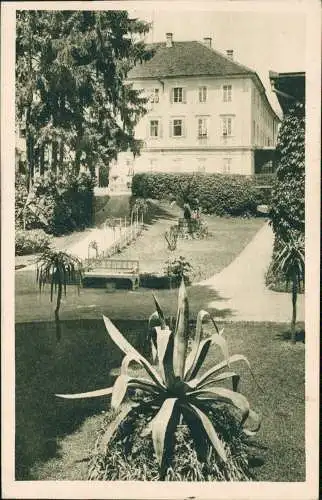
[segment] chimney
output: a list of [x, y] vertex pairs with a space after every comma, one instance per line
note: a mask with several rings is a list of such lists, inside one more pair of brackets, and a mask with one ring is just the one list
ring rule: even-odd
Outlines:
[[204, 37], [203, 40], [205, 46], [210, 49], [212, 46], [212, 38], [210, 37]]
[[226, 49], [226, 54], [229, 59], [233, 60], [234, 52], [232, 49], [228, 49], [227, 51]]
[[169, 48], [173, 46], [173, 33], [166, 33], [166, 47]]

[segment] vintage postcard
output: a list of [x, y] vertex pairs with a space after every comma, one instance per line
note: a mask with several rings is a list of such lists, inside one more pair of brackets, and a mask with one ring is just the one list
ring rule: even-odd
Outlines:
[[320, 171], [321, 101], [321, 7], [318, 1], [234, 1], [48, 2], [2, 2], [1, 48], [2, 378], [2, 481], [4, 498], [237, 499], [313, 500], [318, 498], [319, 413]]

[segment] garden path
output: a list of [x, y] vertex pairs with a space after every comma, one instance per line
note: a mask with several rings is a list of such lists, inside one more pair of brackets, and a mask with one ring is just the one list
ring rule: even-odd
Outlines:
[[[272, 255], [274, 236], [271, 228], [267, 222], [260, 230], [234, 261], [220, 272], [212, 277], [199, 283], [198, 286], [205, 287], [205, 297], [208, 291], [215, 291], [220, 300], [209, 301], [206, 308], [214, 308], [219, 311], [230, 309], [232, 321], [262, 321], [289, 322], [291, 318], [291, 297], [289, 293], [275, 292], [267, 289], [265, 285], [265, 275]], [[297, 317], [298, 321], [304, 321], [304, 294], [299, 294], [298, 299], [298, 308]]]

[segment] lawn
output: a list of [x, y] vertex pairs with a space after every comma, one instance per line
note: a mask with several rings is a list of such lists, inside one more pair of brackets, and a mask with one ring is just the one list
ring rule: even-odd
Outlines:
[[[109, 386], [113, 376], [108, 372], [120, 364], [121, 353], [107, 338], [102, 320], [63, 321], [63, 335], [60, 342], [56, 343], [54, 323], [50, 322], [22, 323], [16, 325], [16, 404], [17, 408], [16, 437], [16, 479], [50, 480], [86, 480], [87, 463], [108, 404], [105, 398], [74, 401], [57, 400], [53, 395], [57, 392], [76, 392]], [[247, 356], [263, 392], [257, 387], [247, 369], [238, 366], [238, 371], [242, 376], [241, 391], [249, 398], [252, 408], [261, 413], [263, 418], [262, 427], [256, 440], [267, 449], [263, 451], [264, 465], [254, 469], [257, 481], [305, 481], [304, 409], [305, 405], [304, 382], [304, 343], [294, 345], [284, 340], [283, 335], [288, 325], [269, 323], [225, 323], [225, 333], [231, 353], [241, 353]], [[118, 327], [137, 348], [146, 330], [146, 321], [117, 321]], [[205, 370], [217, 360], [217, 351], [211, 351]]]
[[176, 224], [178, 217], [182, 217], [182, 211], [176, 206], [171, 207], [168, 203], [154, 201], [150, 206], [150, 211], [147, 215], [148, 222], [145, 231], [133, 244], [122, 251], [119, 257], [126, 259], [139, 259], [141, 272], [162, 272], [166, 261], [169, 257], [182, 255], [192, 264], [194, 271], [193, 281], [199, 281], [209, 277], [218, 272], [231, 263], [235, 258], [251, 240], [256, 233], [264, 224], [264, 218], [233, 218], [213, 216], [203, 216], [208, 225], [209, 235], [208, 239], [179, 239], [177, 248], [173, 253], [168, 250], [164, 235], [171, 225]]

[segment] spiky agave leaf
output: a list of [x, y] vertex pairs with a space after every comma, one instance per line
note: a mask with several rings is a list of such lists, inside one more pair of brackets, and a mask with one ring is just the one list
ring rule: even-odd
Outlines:
[[129, 342], [125, 339], [121, 333], [111, 321], [107, 317], [103, 315], [103, 319], [108, 333], [111, 338], [116, 345], [126, 354], [130, 354], [136, 357], [138, 363], [139, 363], [144, 367], [148, 374], [157, 385], [161, 387], [164, 387], [162, 379], [155, 369], [151, 365]]
[[187, 295], [184, 280], [182, 279], [178, 295], [178, 305], [177, 316], [174, 340], [174, 345], [173, 360], [174, 372], [177, 377], [183, 378], [184, 374], [184, 370], [187, 350], [188, 344], [188, 339], [189, 331], [188, 333], [189, 321], [189, 307]]
[[213, 383], [213, 377], [217, 375], [221, 370], [227, 367], [233, 363], [240, 361], [244, 361], [247, 365], [254, 378], [253, 373], [251, 369], [250, 364], [248, 360], [244, 355], [237, 354], [229, 357], [228, 360], [224, 360], [208, 370], [203, 375], [198, 378], [195, 378], [189, 381], [189, 386], [193, 388], [201, 388], [209, 384], [209, 383]]
[[149, 424], [152, 431], [152, 437], [154, 449], [158, 463], [161, 466], [164, 459], [164, 451], [167, 446], [167, 441], [169, 442], [172, 438], [172, 436], [179, 422], [180, 414], [179, 410], [175, 407], [178, 400], [177, 398], [168, 398], [163, 403], [159, 411]]
[[186, 360], [185, 367], [185, 372], [184, 376], [185, 380], [189, 380], [190, 376], [195, 364], [198, 351], [202, 336], [202, 326], [204, 319], [210, 317], [209, 313], [203, 309], [198, 312], [196, 324], [195, 337], [192, 344], [192, 348]]
[[153, 298], [155, 303], [158, 316], [160, 321], [160, 325], [162, 329], [165, 329], [166, 327], [166, 323], [164, 314], [162, 309], [155, 295], [153, 293]]
[[112, 395], [113, 389], [113, 387], [108, 387], [110, 388], [106, 388], [87, 392], [82, 393], [68, 394], [55, 394], [55, 396], [60, 398], [67, 399], [75, 399], [88, 398], [106, 396]]
[[255, 423], [255, 427], [251, 429], [249, 428], [243, 428], [243, 433], [247, 436], [254, 436], [259, 430], [261, 426], [261, 419], [259, 415], [254, 411], [250, 408], [249, 414], [243, 425], [246, 425], [249, 420], [251, 420]]
[[[211, 421], [206, 414], [195, 405], [190, 403], [184, 406], [187, 411], [195, 415], [195, 416], [199, 421], [207, 436], [212, 446], [215, 450], [223, 462], [227, 462], [227, 455], [224, 446], [219, 437]], [[190, 428], [192, 434], [193, 436], [193, 427]]]
[[116, 433], [120, 426], [123, 422], [129, 415], [133, 409], [140, 405], [135, 402], [129, 402], [126, 404], [124, 404], [122, 408], [118, 414], [109, 424], [100, 442], [99, 451], [102, 453], [106, 453], [107, 449], [109, 443]]
[[171, 382], [172, 377], [173, 379], [173, 353], [174, 335], [167, 326], [163, 331], [161, 327], [155, 327], [156, 339], [156, 346], [158, 362], [160, 372], [164, 383], [167, 387]]
[[204, 361], [208, 353], [209, 349], [211, 345], [216, 344], [220, 347], [223, 353], [225, 360], [229, 363], [228, 361], [229, 357], [228, 348], [227, 344], [224, 338], [220, 334], [215, 333], [210, 337], [202, 341], [200, 344], [193, 363], [190, 367], [185, 373], [185, 380], [189, 380], [195, 378], [203, 364]]
[[232, 405], [241, 412], [242, 416], [242, 420], [248, 417], [250, 409], [249, 403], [246, 397], [241, 394], [222, 387], [216, 387], [214, 388], [210, 388], [197, 390], [193, 392], [192, 397], [202, 401], [206, 401], [211, 404], [212, 403], [222, 402], [227, 404]]
[[164, 391], [155, 384], [146, 379], [138, 377], [131, 377], [127, 375], [122, 374], [119, 375], [114, 383], [111, 402], [111, 407], [117, 410], [123, 401], [127, 391], [130, 387], [134, 389], [140, 389], [150, 394], [154, 395], [158, 395]]

